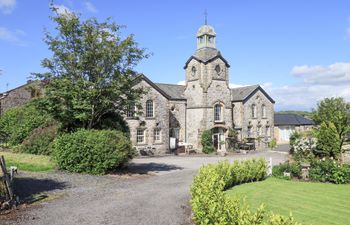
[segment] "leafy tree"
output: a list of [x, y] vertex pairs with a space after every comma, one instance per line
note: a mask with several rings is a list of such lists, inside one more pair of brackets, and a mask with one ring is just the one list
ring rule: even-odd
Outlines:
[[313, 119], [316, 124], [320, 124], [324, 123], [328, 124], [332, 123], [334, 125], [336, 138], [339, 139], [338, 146], [336, 151], [341, 152], [342, 146], [346, 136], [350, 131], [350, 103], [348, 103], [342, 98], [326, 98], [317, 104], [317, 108], [313, 112]]
[[212, 131], [210, 130], [207, 130], [203, 131], [203, 132], [201, 136], [202, 151], [207, 154], [214, 152], [213, 142], [212, 135]]
[[323, 121], [320, 127], [317, 132], [317, 140], [316, 151], [315, 153], [320, 156], [332, 157], [336, 159], [338, 158], [340, 154], [340, 150], [339, 148], [340, 144], [340, 140], [335, 126], [332, 122], [327, 123]]
[[[77, 128], [84, 128], [88, 129], [106, 127], [103, 121], [121, 121], [117, 119], [127, 111], [128, 105], [133, 104], [138, 105], [138, 100], [145, 91], [133, 88], [136, 73], [133, 69], [140, 61], [148, 56], [143, 48], [139, 48], [132, 35], [123, 38], [119, 30], [123, 28], [109, 19], [101, 23], [94, 18], [82, 21], [78, 15], [67, 12], [62, 15], [58, 14], [56, 9], [52, 6], [52, 10], [57, 13], [51, 18], [56, 24], [57, 35], [46, 31], [44, 40], [52, 52], [52, 57], [43, 59], [41, 65], [49, 71], [45, 73], [34, 73], [36, 77], [46, 81], [45, 96], [40, 102], [40, 107], [44, 109], [58, 121], [62, 123], [63, 127], [68, 130], [73, 130]], [[121, 125], [110, 125], [115, 128]]]
[[239, 141], [238, 138], [238, 132], [235, 130], [231, 128], [230, 128], [228, 132], [228, 139], [227, 137], [228, 148], [234, 150], [232, 149], [236, 148]]

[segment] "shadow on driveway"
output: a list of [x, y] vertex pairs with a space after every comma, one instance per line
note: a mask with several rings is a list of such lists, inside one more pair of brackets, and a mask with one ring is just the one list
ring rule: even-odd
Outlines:
[[49, 179], [38, 179], [26, 177], [16, 177], [14, 180], [13, 187], [14, 185], [14, 191], [15, 195], [19, 196], [21, 202], [32, 203], [36, 201], [41, 200], [47, 197], [47, 195], [41, 193], [43, 193], [44, 192], [63, 189], [67, 187], [66, 183], [53, 180]]
[[157, 163], [151, 162], [149, 163], [130, 163], [127, 168], [126, 171], [126, 172], [142, 174], [146, 174], [151, 172], [156, 173], [169, 171], [176, 170], [181, 170], [185, 168], [174, 165], [162, 163]]

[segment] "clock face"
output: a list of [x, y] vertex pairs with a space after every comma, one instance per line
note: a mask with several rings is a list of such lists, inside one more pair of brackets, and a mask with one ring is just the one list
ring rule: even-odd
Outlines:
[[196, 68], [194, 65], [191, 69], [191, 75], [194, 76], [196, 75]]

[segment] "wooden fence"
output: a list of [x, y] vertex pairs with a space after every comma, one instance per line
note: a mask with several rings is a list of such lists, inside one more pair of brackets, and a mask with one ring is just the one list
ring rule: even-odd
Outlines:
[[2, 209], [6, 209], [10, 208], [14, 206], [16, 201], [14, 199], [13, 189], [12, 184], [13, 174], [8, 173], [4, 157], [2, 155], [0, 158], [0, 210]]

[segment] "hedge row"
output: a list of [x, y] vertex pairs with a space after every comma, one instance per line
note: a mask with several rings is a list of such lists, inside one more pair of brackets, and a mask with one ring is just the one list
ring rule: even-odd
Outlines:
[[279, 215], [270, 215], [267, 219], [262, 205], [254, 214], [246, 204], [239, 199], [234, 199], [227, 196], [224, 191], [233, 186], [249, 182], [259, 181], [265, 179], [267, 175], [267, 162], [263, 159], [251, 159], [253, 160], [237, 161], [231, 164], [227, 161], [221, 162], [217, 164], [212, 164], [201, 167], [192, 184], [190, 192], [191, 192], [191, 204], [194, 215], [194, 219], [197, 224], [206, 225], [210, 224], [223, 225], [229, 224], [244, 225], [258, 224], [275, 225], [293, 225], [297, 224], [291, 216], [287, 218]]

